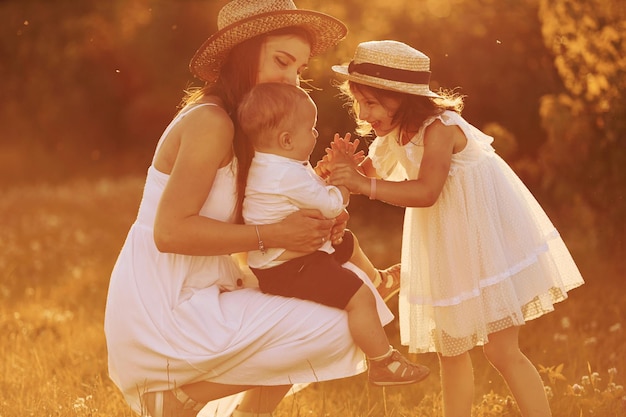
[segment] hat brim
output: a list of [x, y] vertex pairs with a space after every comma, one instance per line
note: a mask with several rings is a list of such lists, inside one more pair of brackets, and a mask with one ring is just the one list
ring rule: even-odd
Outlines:
[[190, 71], [197, 77], [208, 82], [214, 82], [218, 77], [221, 66], [231, 49], [237, 44], [260, 35], [279, 29], [294, 26], [302, 27], [312, 35], [311, 57], [324, 52], [334, 46], [347, 35], [347, 27], [341, 21], [329, 15], [320, 12], [309, 10], [296, 9], [294, 10], [275, 11], [252, 16], [225, 27], [210, 36], [201, 46], [194, 55], [189, 65]]
[[362, 74], [355, 72], [349, 73], [347, 65], [336, 65], [331, 68], [339, 78], [345, 81], [346, 80], [376, 88], [409, 94], [434, 98], [441, 98], [441, 96], [430, 90], [429, 86], [425, 84], [414, 84], [384, 79]]

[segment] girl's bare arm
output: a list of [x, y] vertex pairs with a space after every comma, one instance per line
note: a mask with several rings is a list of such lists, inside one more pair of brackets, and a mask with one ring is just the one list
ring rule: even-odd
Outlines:
[[[425, 149], [420, 168], [418, 179], [398, 182], [377, 180], [375, 188], [375, 198], [393, 205], [405, 207], [428, 207], [435, 203], [449, 174], [452, 153], [457, 149], [461, 148], [465, 142], [465, 137], [457, 126], [445, 126], [440, 121], [436, 121], [426, 129], [424, 144]], [[371, 196], [372, 188], [371, 179], [357, 171], [348, 164], [342, 163], [341, 165], [333, 167], [330, 179], [331, 183], [344, 185], [349, 188], [351, 192]], [[371, 161], [363, 171], [370, 170]]]

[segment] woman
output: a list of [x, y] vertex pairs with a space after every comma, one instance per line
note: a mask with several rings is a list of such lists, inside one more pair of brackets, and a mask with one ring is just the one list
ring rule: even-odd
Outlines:
[[[270, 82], [299, 83], [299, 75], [306, 67], [309, 57], [329, 49], [346, 35], [346, 27], [334, 18], [318, 12], [297, 9], [291, 0], [235, 0], [223, 7], [218, 17], [218, 31], [203, 44], [190, 63], [191, 72], [208, 84], [187, 98], [181, 111], [163, 133], [148, 172], [138, 216], [130, 231], [112, 273], [105, 318], [110, 375], [134, 410], [156, 416], [193, 416], [208, 402], [247, 390], [233, 416], [268, 416], [293, 384], [333, 379], [355, 375], [366, 370], [363, 355], [350, 337], [345, 312], [302, 300], [267, 295], [254, 288], [240, 288], [244, 275], [230, 254], [261, 248], [282, 247], [297, 251], [315, 251], [326, 239], [340, 241], [346, 221], [325, 220], [317, 213], [296, 212], [280, 223], [255, 227], [237, 223], [251, 152], [237, 133], [236, 108], [240, 99], [255, 83]], [[393, 316], [377, 297], [381, 321], [385, 325]], [[373, 287], [361, 271], [349, 265], [369, 285]], [[220, 415], [230, 415], [230, 409], [219, 408]]]

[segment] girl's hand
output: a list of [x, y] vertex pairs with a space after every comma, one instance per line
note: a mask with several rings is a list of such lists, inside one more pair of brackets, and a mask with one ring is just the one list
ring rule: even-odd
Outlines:
[[288, 216], [277, 224], [280, 228], [280, 234], [276, 238], [276, 242], [269, 247], [281, 247], [291, 251], [304, 252], [313, 252], [320, 248], [331, 236], [331, 229], [336, 222], [332, 219], [325, 219], [318, 210], [308, 209], [303, 209]]
[[358, 167], [351, 162], [332, 162], [330, 168], [331, 172], [328, 178], [328, 183], [337, 186], [344, 186], [349, 189], [351, 193], [358, 194], [369, 195], [370, 191], [370, 179], [358, 171]]

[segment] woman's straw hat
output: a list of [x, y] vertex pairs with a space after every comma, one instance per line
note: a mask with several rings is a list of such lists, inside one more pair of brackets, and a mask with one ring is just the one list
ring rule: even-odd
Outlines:
[[192, 74], [205, 81], [212, 82], [218, 78], [220, 67], [230, 51], [235, 45], [259, 35], [267, 33], [277, 29], [294, 26], [302, 27], [310, 33], [313, 41], [311, 52], [312, 56], [322, 53], [339, 42], [347, 33], [347, 28], [342, 22], [335, 18], [323, 13], [310, 10], [297, 9], [292, 0], [234, 0], [223, 6], [219, 13], [217, 21], [218, 31], [208, 38], [195, 54], [189, 65]]
[[429, 97], [440, 97], [439, 95], [431, 91], [429, 87], [430, 77], [430, 58], [423, 53], [403, 43], [389, 40], [373, 41], [360, 43], [357, 47], [353, 60], [347, 65], [337, 65], [332, 67], [333, 71], [342, 79], [376, 88]]

